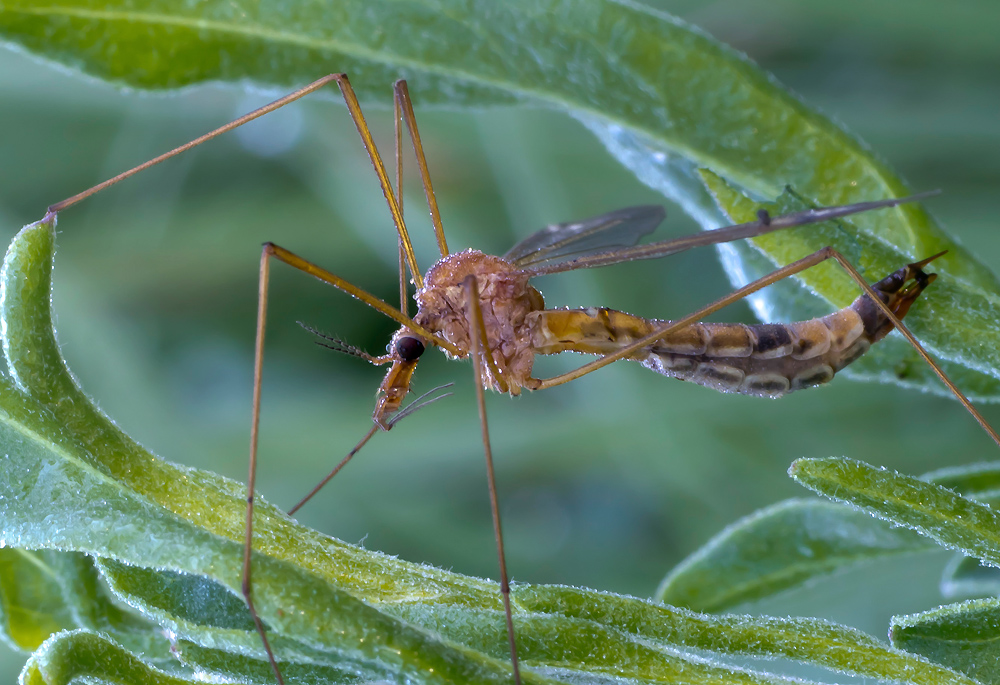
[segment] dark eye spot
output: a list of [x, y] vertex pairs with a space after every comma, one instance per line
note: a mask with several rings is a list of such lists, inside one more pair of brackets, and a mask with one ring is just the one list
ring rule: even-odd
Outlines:
[[413, 361], [419, 358], [423, 353], [425, 349], [424, 345], [419, 339], [412, 337], [401, 337], [395, 344], [395, 351], [402, 361]]

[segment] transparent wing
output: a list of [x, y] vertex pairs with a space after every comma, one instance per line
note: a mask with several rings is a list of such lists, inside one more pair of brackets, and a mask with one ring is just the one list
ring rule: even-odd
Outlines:
[[[906, 197], [864, 202], [847, 205], [815, 208], [772, 218], [764, 209], [759, 212], [757, 221], [706, 231], [697, 234], [641, 245], [634, 244], [644, 233], [638, 230], [643, 226], [639, 220], [632, 227], [623, 219], [623, 234], [618, 242], [599, 242], [600, 227], [593, 229], [594, 241], [582, 249], [573, 236], [560, 240], [558, 235], [553, 240], [545, 241], [545, 235], [556, 234], [561, 230], [569, 231], [576, 226], [584, 226], [603, 221], [603, 228], [611, 237], [617, 234], [608, 218], [620, 213], [628, 213], [646, 209], [656, 209], [662, 211], [655, 223], [645, 225], [645, 232], [650, 232], [663, 217], [662, 208], [639, 207], [622, 210], [577, 224], [567, 224], [551, 226], [527, 238], [510, 251], [508, 255], [525, 255], [515, 259], [515, 264], [531, 276], [535, 276], [609, 265], [641, 259], [654, 259], [698, 247], [758, 236], [780, 229], [825, 221], [854, 214], [921, 200], [936, 195], [941, 191], [930, 191]], [[542, 247], [533, 254], [521, 248], [532, 242]], [[550, 243], [560, 245], [555, 249], [549, 248]], [[539, 259], [534, 254], [545, 252]], [[636, 232], [629, 235], [628, 228]], [[584, 232], [578, 229], [573, 235]], [[627, 235], [631, 242], [625, 241]], [[602, 248], [617, 246], [613, 249]]]
[[644, 205], [621, 209], [581, 221], [550, 225], [520, 241], [505, 254], [504, 258], [521, 268], [546, 264], [552, 264], [598, 252], [633, 246], [644, 236], [655, 230], [665, 217], [665, 209], [658, 205]]

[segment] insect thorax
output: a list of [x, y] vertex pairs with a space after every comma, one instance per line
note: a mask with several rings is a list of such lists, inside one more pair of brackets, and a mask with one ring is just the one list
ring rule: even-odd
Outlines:
[[[430, 268], [425, 276], [424, 285], [415, 295], [418, 306], [415, 321], [465, 351], [460, 357], [467, 356], [471, 343], [464, 279], [470, 275], [475, 275], [480, 297], [480, 305], [486, 330], [487, 344], [495, 364], [509, 386], [511, 394], [517, 394], [530, 376], [534, 355], [530, 340], [530, 331], [525, 319], [530, 312], [543, 309], [544, 303], [541, 294], [528, 283], [528, 276], [503, 259], [471, 249], [444, 257]], [[483, 364], [483, 385], [498, 390], [500, 386], [487, 365]]]

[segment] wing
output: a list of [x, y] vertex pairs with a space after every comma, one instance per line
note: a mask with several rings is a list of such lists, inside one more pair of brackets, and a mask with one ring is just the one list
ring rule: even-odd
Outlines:
[[545, 264], [553, 264], [591, 254], [635, 245], [644, 236], [655, 230], [665, 217], [665, 209], [658, 205], [646, 205], [625, 208], [581, 221], [550, 225], [529, 236], [512, 247], [503, 257], [520, 268]]
[[[578, 269], [603, 266], [641, 259], [654, 259], [698, 247], [758, 236], [784, 228], [820, 222], [853, 214], [921, 200], [936, 195], [940, 191], [930, 191], [906, 197], [864, 202], [847, 205], [815, 208], [773, 218], [763, 209], [758, 214], [758, 221], [705, 231], [698, 234], [641, 245], [634, 244], [644, 233], [635, 233], [631, 238], [633, 242], [599, 242], [596, 235], [593, 243], [588, 243], [588, 249], [559, 250], [557, 255], [547, 254], [538, 260], [531, 253], [515, 259], [515, 264], [533, 276], [556, 273]], [[551, 226], [527, 238], [510, 251], [508, 255], [522, 252], [521, 247], [535, 240], [547, 250], [544, 234], [605, 220], [619, 213], [613, 212], [579, 224], [567, 224]], [[558, 244], [575, 244], [575, 239], [567, 238]], [[625, 213], [648, 208], [638, 207], [619, 211]], [[618, 249], [602, 249], [618, 244]]]

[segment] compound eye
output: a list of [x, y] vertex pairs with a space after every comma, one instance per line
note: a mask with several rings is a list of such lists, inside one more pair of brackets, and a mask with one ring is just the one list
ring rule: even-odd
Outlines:
[[422, 355], [425, 349], [424, 345], [419, 339], [412, 337], [401, 337], [395, 344], [395, 350], [400, 359], [407, 362], [416, 360]]

